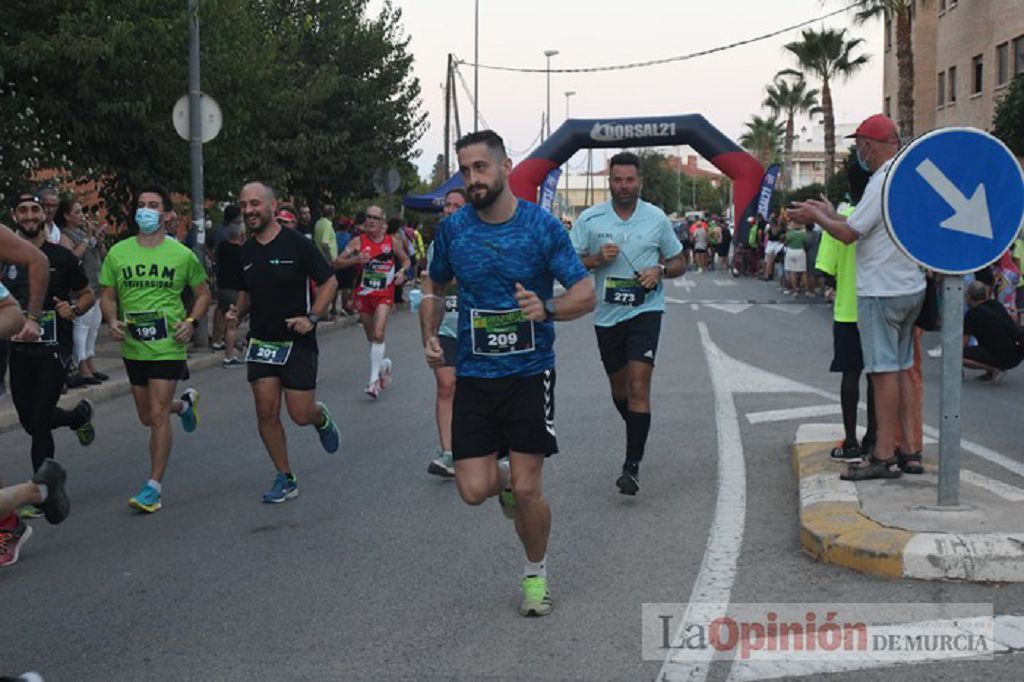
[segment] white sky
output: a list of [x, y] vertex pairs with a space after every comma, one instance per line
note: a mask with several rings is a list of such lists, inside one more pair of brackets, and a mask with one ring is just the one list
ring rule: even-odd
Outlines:
[[[480, 63], [544, 69], [544, 49], [560, 50], [551, 60], [552, 69], [609, 65], [672, 57], [754, 37], [843, 8], [843, 0], [637, 0], [614, 2], [603, 0], [480, 0]], [[798, 29], [757, 43], [693, 60], [631, 70], [588, 74], [551, 74], [552, 132], [562, 123], [566, 113], [566, 90], [576, 90], [569, 107], [573, 117], [592, 118], [700, 113], [731, 139], [739, 136], [752, 113], [763, 114], [764, 89], [778, 70], [796, 66], [782, 45], [800, 38]], [[437, 155], [443, 151], [445, 65], [448, 51], [472, 63], [474, 43], [474, 0], [394, 0], [403, 11], [402, 24], [408, 35], [430, 127], [418, 146], [424, 152], [416, 162], [425, 177]], [[546, 75], [507, 73], [480, 69], [479, 109], [485, 121], [503, 136], [517, 163], [537, 136], [546, 102]], [[837, 123], [858, 121], [882, 110], [882, 25], [879, 20], [857, 27], [848, 12], [811, 26], [849, 29], [850, 37], [865, 38], [862, 49], [872, 60], [853, 80], [832, 86]], [[463, 131], [472, 130], [472, 99], [457, 85]], [[577, 154], [570, 165], [574, 172], [585, 167], [585, 154]], [[471, 91], [473, 84], [472, 66], [460, 67]], [[605, 150], [595, 151], [595, 169], [603, 166]], [[370, 13], [378, 10], [381, 0], [371, 0]]]

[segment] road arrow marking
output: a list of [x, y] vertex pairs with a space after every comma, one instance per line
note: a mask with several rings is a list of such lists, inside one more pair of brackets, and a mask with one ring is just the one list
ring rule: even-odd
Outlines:
[[672, 280], [673, 285], [676, 287], [682, 287], [687, 289], [688, 291], [695, 286], [695, 282], [692, 280], [686, 279], [682, 277], [679, 277]]
[[916, 170], [941, 198], [954, 209], [954, 214], [940, 223], [940, 227], [992, 240], [993, 236], [984, 183], [980, 183], [969, 201], [964, 195], [930, 159], [926, 159], [917, 166]]

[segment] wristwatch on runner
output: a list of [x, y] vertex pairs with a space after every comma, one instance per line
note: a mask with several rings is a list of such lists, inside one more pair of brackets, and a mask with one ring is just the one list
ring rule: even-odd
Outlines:
[[316, 327], [321, 320], [320, 316], [313, 313], [309, 313], [306, 318]]
[[193, 328], [193, 329], [197, 328], [198, 324], [196, 319], [190, 316], [185, 319], [186, 323], [187, 321]]
[[544, 303], [544, 307], [546, 314], [545, 321], [552, 320], [553, 322], [556, 311], [556, 307], [553, 299], [549, 299]]

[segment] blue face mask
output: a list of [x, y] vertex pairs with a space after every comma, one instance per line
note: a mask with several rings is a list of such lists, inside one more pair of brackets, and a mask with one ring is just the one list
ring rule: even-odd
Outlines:
[[161, 220], [161, 213], [154, 209], [142, 207], [137, 209], [135, 216], [136, 223], [143, 234], [151, 234], [155, 232], [159, 229]]
[[856, 151], [856, 161], [863, 171], [871, 173], [871, 169], [862, 157], [858, 148]]

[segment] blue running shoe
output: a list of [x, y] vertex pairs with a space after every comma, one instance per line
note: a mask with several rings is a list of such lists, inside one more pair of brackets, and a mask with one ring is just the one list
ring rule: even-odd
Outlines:
[[317, 402], [318, 407], [322, 410], [323, 417], [325, 421], [322, 425], [317, 427], [319, 438], [324, 449], [329, 453], [334, 453], [338, 450], [340, 443], [340, 433], [325, 404], [321, 402]]
[[147, 483], [136, 496], [130, 498], [129, 505], [137, 510], [152, 514], [162, 508], [161, 497], [161, 493]]
[[297, 480], [293, 475], [277, 472], [271, 489], [264, 493], [262, 498], [264, 503], [274, 504], [281, 503], [298, 496], [298, 491]]
[[183, 428], [186, 433], [191, 433], [195, 430], [199, 422], [198, 407], [199, 395], [198, 391], [193, 388], [187, 388], [179, 398], [184, 403], [184, 408], [180, 415]]

